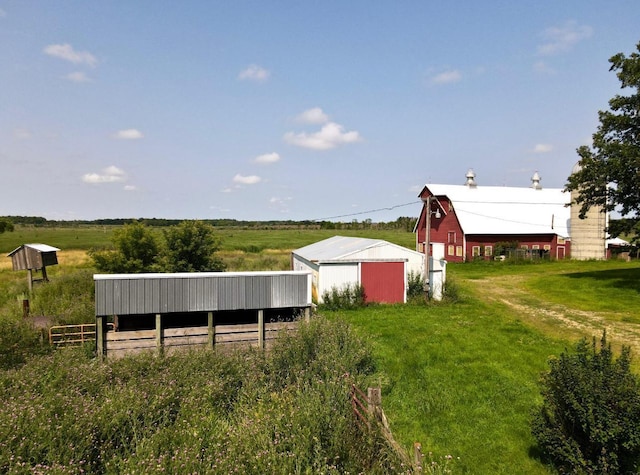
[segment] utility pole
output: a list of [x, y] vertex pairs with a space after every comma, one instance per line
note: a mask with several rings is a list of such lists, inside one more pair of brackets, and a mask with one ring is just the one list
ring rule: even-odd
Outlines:
[[425, 230], [424, 261], [424, 286], [425, 300], [429, 302], [431, 289], [430, 288], [430, 239], [431, 217], [431, 210], [432, 196], [428, 196], [425, 205]]

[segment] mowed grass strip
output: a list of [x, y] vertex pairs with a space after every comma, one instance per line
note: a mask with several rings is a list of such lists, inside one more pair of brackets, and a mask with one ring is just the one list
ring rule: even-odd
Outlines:
[[533, 454], [535, 442], [530, 433], [530, 416], [533, 409], [540, 401], [538, 381], [541, 373], [547, 369], [548, 358], [561, 352], [565, 345], [527, 327], [515, 316], [489, 307], [474, 299], [455, 305], [372, 307], [357, 311], [333, 314], [333, 318], [343, 318], [370, 337], [379, 367], [378, 381], [383, 389], [383, 405], [397, 439], [408, 449], [417, 441], [421, 443], [425, 454], [431, 451], [436, 459], [450, 455], [454, 457], [454, 473], [487, 474], [548, 474], [547, 469]]

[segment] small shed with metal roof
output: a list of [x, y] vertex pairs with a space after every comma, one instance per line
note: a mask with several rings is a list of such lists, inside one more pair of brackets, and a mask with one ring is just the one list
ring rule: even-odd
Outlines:
[[322, 295], [333, 288], [342, 289], [349, 285], [361, 285], [364, 289], [366, 301], [384, 303], [399, 303], [406, 302], [407, 297], [408, 277], [410, 273], [421, 275], [424, 268], [424, 256], [420, 253], [383, 240], [357, 237], [335, 236], [292, 251], [292, 269], [313, 272], [313, 299], [322, 304]]
[[46, 266], [58, 265], [57, 254], [58, 248], [44, 244], [36, 243], [24, 244], [12, 251], [8, 255], [12, 260], [13, 271], [28, 270], [29, 288], [31, 291], [34, 280], [33, 277], [33, 271], [42, 271], [42, 281], [47, 281]]

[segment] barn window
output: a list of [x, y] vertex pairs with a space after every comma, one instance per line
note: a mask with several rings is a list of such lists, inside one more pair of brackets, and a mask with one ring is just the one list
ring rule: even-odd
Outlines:
[[485, 249], [485, 255], [488, 256], [492, 256], [493, 254], [493, 246], [490, 245], [486, 245], [484, 249]]
[[455, 246], [453, 245], [448, 245], [447, 252], [448, 255], [453, 256], [455, 255]]
[[473, 246], [472, 249], [472, 256], [475, 257], [479, 257], [480, 255], [480, 246]]
[[535, 250], [539, 250], [540, 248], [540, 246], [536, 244], [534, 245], [532, 245], [532, 249]]
[[456, 246], [456, 256], [458, 257], [462, 257], [463, 255], [463, 250], [462, 246]]
[[557, 240], [557, 244], [562, 245], [566, 244], [565, 243], [565, 239], [561, 237], [558, 236]]
[[455, 231], [449, 231], [448, 234], [448, 243], [453, 244], [457, 243], [456, 242], [456, 235]]
[[545, 245], [544, 244], [543, 249], [546, 251], [550, 251], [551, 249], [551, 245], [547, 245], [549, 244]]

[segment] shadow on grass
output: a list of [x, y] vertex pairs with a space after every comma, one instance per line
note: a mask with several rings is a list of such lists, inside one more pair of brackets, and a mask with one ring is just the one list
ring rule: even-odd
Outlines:
[[597, 271], [573, 273], [566, 274], [567, 277], [576, 279], [580, 279], [584, 278], [599, 281], [604, 285], [608, 287], [614, 287], [618, 289], [623, 289], [632, 290], [640, 293], [640, 268], [635, 268], [631, 269], [617, 269]]

